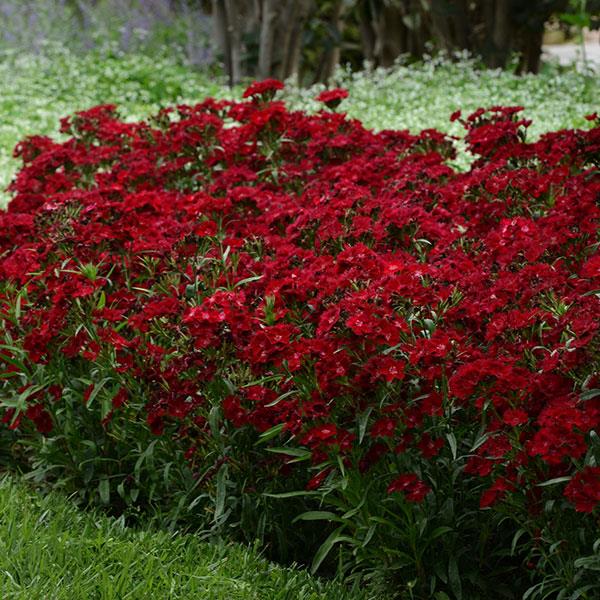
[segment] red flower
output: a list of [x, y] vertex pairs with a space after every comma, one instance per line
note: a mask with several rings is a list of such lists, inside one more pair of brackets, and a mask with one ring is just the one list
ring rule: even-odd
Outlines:
[[573, 477], [564, 490], [565, 497], [574, 505], [577, 512], [582, 512], [591, 513], [600, 503], [600, 467], [587, 466]]
[[37, 431], [45, 435], [51, 432], [53, 425], [50, 414], [45, 410], [41, 404], [36, 404], [28, 407], [26, 411], [26, 416], [33, 421], [36, 427]]
[[397, 420], [392, 418], [385, 418], [385, 417], [377, 420], [372, 426], [370, 434], [372, 438], [379, 437], [392, 437], [394, 434], [397, 422]]
[[529, 420], [529, 416], [524, 410], [520, 409], [507, 409], [503, 414], [503, 422], [507, 424], [507, 425], [516, 426], [524, 424]]
[[326, 90], [320, 93], [316, 98], [317, 101], [322, 102], [330, 109], [334, 109], [349, 95], [348, 90], [341, 88], [333, 88], [335, 89]]
[[256, 81], [246, 88], [243, 94], [243, 98], [261, 96], [266, 99], [271, 99], [277, 91], [284, 89], [284, 84], [280, 81], [272, 78], [261, 81]]
[[128, 399], [128, 394], [125, 388], [121, 387], [112, 400], [112, 405], [114, 409], [118, 409], [126, 403]]
[[424, 433], [421, 438], [421, 439], [417, 445], [421, 451], [422, 455], [426, 458], [432, 458], [438, 455], [440, 451], [444, 444], [444, 440], [442, 438], [434, 439], [428, 434]]
[[302, 439], [302, 444], [312, 444], [316, 442], [330, 440], [337, 435], [338, 430], [335, 424], [325, 424], [313, 428], [308, 431]]
[[306, 490], [314, 490], [320, 487], [324, 480], [328, 476], [332, 469], [330, 468], [326, 468], [315, 475], [310, 479], [306, 485]]
[[246, 412], [241, 405], [240, 401], [237, 397], [230, 395], [225, 398], [222, 402], [223, 413], [226, 419], [227, 419], [236, 427], [241, 427], [248, 423], [248, 417]]
[[487, 508], [493, 505], [504, 497], [506, 493], [515, 489], [513, 484], [505, 478], [499, 477], [493, 482], [492, 486], [483, 493], [480, 500], [480, 508]]
[[409, 473], [400, 475], [390, 483], [387, 489], [388, 494], [401, 491], [409, 502], [420, 503], [431, 490], [427, 485], [414, 474]]

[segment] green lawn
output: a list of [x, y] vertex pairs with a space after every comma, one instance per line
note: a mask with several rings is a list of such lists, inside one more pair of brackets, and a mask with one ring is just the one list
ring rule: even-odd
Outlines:
[[[131, 55], [109, 55], [89, 54], [78, 56], [65, 51], [54, 51], [44, 55], [17, 54], [0, 56], [0, 206], [9, 199], [3, 191], [19, 165], [10, 155], [16, 143], [25, 135], [38, 134], [55, 135], [61, 117], [100, 103], [117, 103], [127, 118], [143, 118], [157, 111], [161, 106], [200, 101], [208, 96], [241, 97], [241, 88], [231, 91], [221, 86], [219, 81], [185, 67], [173, 59]], [[339, 73], [337, 83], [350, 89], [350, 97], [342, 106], [351, 116], [360, 118], [368, 127], [419, 130], [433, 127], [458, 136], [463, 131], [459, 123], [449, 123], [449, 115], [460, 107], [466, 113], [479, 107], [500, 104], [526, 106], [526, 115], [534, 121], [531, 131], [534, 136], [549, 130], [584, 125], [583, 116], [599, 109], [600, 78], [548, 67], [542, 75], [518, 77], [501, 71], [478, 71], [470, 60], [457, 63], [436, 62], [359, 74]], [[293, 107], [314, 110], [319, 105], [312, 100], [321, 88], [302, 90], [288, 88], [285, 98]]]
[[239, 600], [368, 600], [366, 593], [350, 593], [333, 583], [324, 583], [299, 570], [280, 568], [260, 558], [257, 553], [237, 545], [203, 543], [193, 536], [126, 528], [121, 520], [110, 519], [93, 512], [81, 513], [65, 499], [52, 493], [43, 497], [8, 477], [0, 478], [0, 598], [26, 600], [124, 600], [177, 599]]

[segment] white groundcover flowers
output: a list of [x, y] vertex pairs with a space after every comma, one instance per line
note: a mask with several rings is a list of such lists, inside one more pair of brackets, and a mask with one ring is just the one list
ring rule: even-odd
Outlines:
[[[498, 70], [477, 70], [475, 61], [461, 56], [456, 62], [438, 58], [414, 65], [400, 64], [391, 69], [376, 69], [353, 73], [339, 69], [332, 84], [348, 88], [350, 95], [339, 108], [374, 129], [407, 129], [414, 132], [431, 127], [455, 135], [463, 135], [460, 124], [450, 122], [449, 117], [458, 107], [466, 114], [479, 107], [520, 105], [525, 107], [525, 117], [534, 120], [528, 134], [534, 138], [547, 131], [583, 126], [585, 115], [598, 109], [597, 100], [600, 96], [600, 76], [547, 65], [541, 75], [520, 76]], [[239, 97], [242, 89], [229, 90], [213, 77], [185, 67], [173, 58], [162, 59], [141, 55], [115, 53], [107, 55], [94, 54], [78, 55], [62, 50], [51, 49], [37, 56], [16, 53], [0, 55], [0, 205], [5, 205], [10, 196], [4, 191], [18, 167], [11, 154], [16, 143], [26, 135], [57, 134], [59, 118], [101, 103], [115, 103], [126, 118], [139, 119], [155, 113], [161, 106], [197, 102], [207, 97]], [[313, 100], [323, 86], [301, 89], [287, 83], [285, 98], [292, 108], [315, 110], [321, 107]], [[470, 157], [460, 153], [456, 166], [467, 166]]]

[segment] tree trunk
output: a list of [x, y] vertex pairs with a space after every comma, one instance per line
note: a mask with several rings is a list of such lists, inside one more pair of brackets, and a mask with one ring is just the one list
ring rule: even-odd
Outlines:
[[[287, 38], [287, 42], [284, 46], [284, 50], [281, 61], [281, 66], [280, 77], [286, 79], [292, 76], [299, 76], [300, 72], [302, 49], [303, 33], [313, 4], [312, 0], [290, 0], [290, 4], [294, 6], [294, 14], [293, 25], [286, 26], [285, 20], [282, 24], [282, 28], [286, 29], [290, 32]], [[285, 12], [283, 18], [286, 19]]]
[[315, 78], [316, 81], [325, 83], [330, 79], [334, 72], [336, 67], [339, 63], [341, 54], [340, 45], [343, 11], [343, 0], [336, 0], [328, 20], [333, 32], [333, 36], [332, 43], [326, 48], [321, 57]]
[[227, 7], [227, 0], [213, 0], [213, 32], [215, 41], [215, 45], [220, 51], [223, 58], [224, 67], [228, 78], [229, 87], [233, 87], [235, 82], [233, 73], [231, 41], [229, 26]]
[[505, 67], [510, 47], [510, 6], [511, 0], [495, 0], [494, 20], [492, 34], [493, 51], [490, 57], [490, 65], [492, 68]]
[[455, 42], [451, 26], [452, 22], [450, 17], [453, 11], [452, 7], [447, 5], [446, 0], [431, 0], [430, 7], [430, 14], [433, 34], [438, 40], [438, 46], [444, 50], [450, 55], [455, 48]]
[[258, 78], [263, 79], [270, 78], [273, 74], [274, 60], [273, 51], [275, 35], [275, 26], [277, 22], [278, 5], [281, 6], [281, 1], [275, 0], [264, 0], [262, 6], [262, 10], [260, 30], [260, 37], [258, 63]]
[[452, 21], [454, 33], [454, 41], [456, 49], [474, 51], [469, 39], [469, 12], [466, 0], [457, 0], [454, 5], [455, 7], [452, 17]]
[[362, 52], [364, 59], [370, 63], [375, 62], [375, 49], [377, 38], [374, 24], [376, 16], [372, 14], [372, 3], [368, 0], [361, 0], [358, 7], [358, 23], [361, 41]]
[[517, 70], [518, 74], [523, 74], [527, 72], [537, 74], [539, 71], [541, 59], [542, 48], [543, 30], [536, 32], [531, 32], [526, 35], [523, 45], [521, 49], [521, 53]]

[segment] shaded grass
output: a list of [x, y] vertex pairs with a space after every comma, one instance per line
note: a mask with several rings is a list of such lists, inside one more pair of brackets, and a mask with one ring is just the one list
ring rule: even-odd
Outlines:
[[231, 544], [202, 542], [191, 535], [127, 528], [121, 519], [111, 519], [94, 512], [82, 513], [61, 496], [52, 493], [43, 497], [5, 475], [0, 481], [0, 598], [26, 600], [161, 599], [260, 600], [367, 600], [368, 596], [360, 592], [351, 593], [333, 582], [322, 582], [297, 569], [280, 568], [262, 559], [255, 551]]

